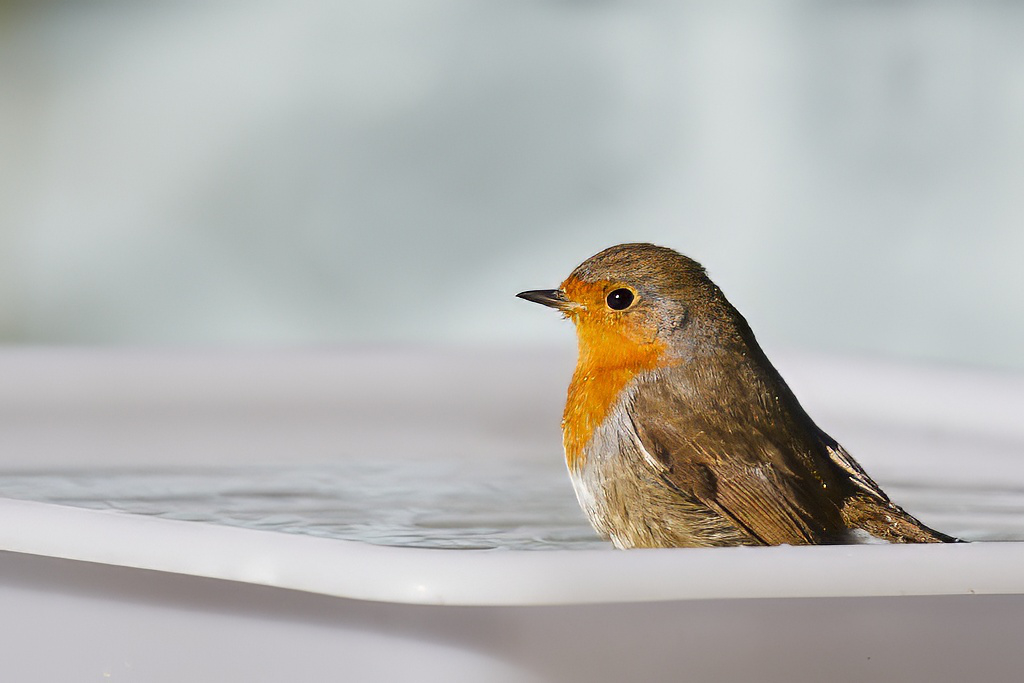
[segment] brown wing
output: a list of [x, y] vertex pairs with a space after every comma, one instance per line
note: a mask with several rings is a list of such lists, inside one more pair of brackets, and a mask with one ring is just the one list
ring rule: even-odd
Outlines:
[[759, 542], [767, 545], [825, 543], [835, 540], [845, 528], [839, 509], [829, 494], [827, 481], [813, 471], [813, 453], [807, 451], [814, 446], [802, 443], [804, 435], [792, 433], [794, 427], [763, 413], [764, 405], [741, 400], [731, 405], [711, 405], [677, 387], [674, 382], [661, 382], [640, 387], [634, 398], [633, 423], [640, 444], [660, 467], [665, 484], [697, 499], [732, 522]]

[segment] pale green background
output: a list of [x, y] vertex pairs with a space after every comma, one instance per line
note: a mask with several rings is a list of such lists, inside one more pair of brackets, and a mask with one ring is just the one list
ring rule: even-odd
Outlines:
[[571, 331], [555, 315], [512, 298], [519, 289], [552, 287], [591, 252], [620, 241], [651, 240], [701, 259], [769, 347], [881, 355], [1024, 368], [1024, 6], [1010, 2], [477, 2], [461, 1], [42, 2], [0, 4], [0, 340], [9, 343], [180, 345], [486, 344], [571, 346]]

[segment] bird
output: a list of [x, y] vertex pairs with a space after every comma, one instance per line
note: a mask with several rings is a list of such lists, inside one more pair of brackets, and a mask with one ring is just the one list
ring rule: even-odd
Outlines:
[[581, 263], [557, 289], [523, 291], [516, 296], [557, 310], [576, 325], [579, 357], [568, 389], [562, 424], [565, 459], [578, 502], [596, 531], [618, 548], [695, 547], [869, 543], [953, 543], [961, 540], [929, 528], [895, 504], [842, 446], [814, 423], [759, 345], [748, 324], [698, 262], [666, 247], [641, 242], [611, 246]]

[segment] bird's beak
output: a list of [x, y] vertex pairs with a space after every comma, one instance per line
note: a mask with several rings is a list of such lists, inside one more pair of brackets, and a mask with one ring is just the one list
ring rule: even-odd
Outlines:
[[517, 297], [565, 312], [577, 306], [576, 304], [568, 299], [563, 291], [557, 290], [531, 290], [522, 292], [516, 295]]

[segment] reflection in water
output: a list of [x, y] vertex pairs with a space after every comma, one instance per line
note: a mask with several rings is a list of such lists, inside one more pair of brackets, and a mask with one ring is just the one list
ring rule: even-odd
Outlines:
[[[578, 507], [566, 477], [550, 467], [529, 461], [481, 463], [412, 459], [399, 464], [362, 461], [326, 466], [90, 472], [0, 475], [0, 496], [181, 520], [196, 521], [397, 546], [458, 549], [591, 549], [612, 547], [595, 536]], [[983, 487], [889, 484], [886, 488], [895, 500], [934, 527], [969, 540], [1024, 540], [1024, 489]]]

